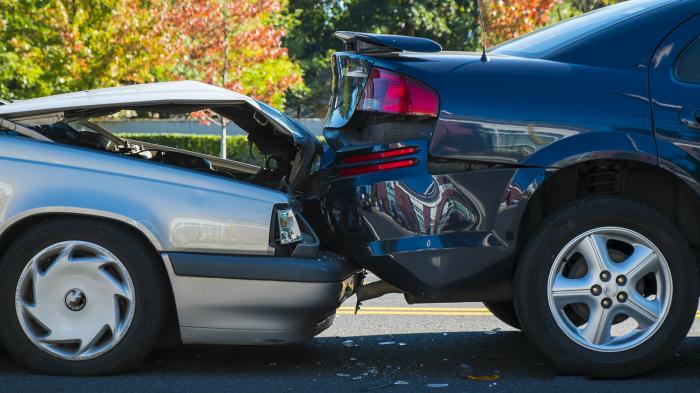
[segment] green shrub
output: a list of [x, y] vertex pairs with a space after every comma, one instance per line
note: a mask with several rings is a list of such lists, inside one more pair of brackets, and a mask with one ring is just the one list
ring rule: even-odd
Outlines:
[[[215, 135], [170, 134], [119, 134], [120, 137], [130, 139], [172, 147], [219, 157], [220, 153], [220, 137]], [[233, 160], [260, 165], [264, 158], [254, 147], [252, 154], [248, 143], [247, 136], [241, 135], [227, 137], [227, 158]]]

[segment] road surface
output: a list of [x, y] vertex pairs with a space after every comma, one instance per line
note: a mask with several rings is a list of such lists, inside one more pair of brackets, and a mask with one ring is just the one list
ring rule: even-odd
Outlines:
[[[676, 355], [655, 372], [638, 378], [621, 381], [597, 381], [575, 376], [557, 375], [553, 366], [531, 346], [524, 336], [489, 316], [481, 304], [473, 303], [408, 306], [398, 294], [366, 302], [362, 315], [351, 315], [354, 299], [350, 299], [339, 312], [333, 327], [308, 344], [288, 347], [225, 347], [183, 346], [154, 352], [146, 361], [127, 374], [109, 377], [79, 378], [32, 375], [15, 365], [6, 353], [0, 353], [0, 384], [2, 391], [101, 392], [131, 391], [176, 392], [353, 392], [368, 391], [384, 393], [419, 392], [599, 392], [603, 391], [638, 392], [696, 391], [700, 386], [700, 322], [696, 324]], [[468, 379], [468, 374], [485, 380]]]

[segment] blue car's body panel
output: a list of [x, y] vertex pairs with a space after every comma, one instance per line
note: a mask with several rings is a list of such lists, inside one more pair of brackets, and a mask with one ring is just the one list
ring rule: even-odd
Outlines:
[[[700, 85], [682, 86], [668, 78], [674, 60], [685, 45], [700, 33], [696, 15], [700, 14], [700, 1], [667, 1], [644, 13], [572, 41], [539, 57], [509, 56], [505, 47], [495, 49], [484, 63], [479, 53], [402, 53], [370, 57], [351, 53], [336, 54], [336, 59], [350, 57], [418, 79], [435, 89], [440, 98], [440, 112], [429, 134], [404, 143], [427, 148], [416, 167], [335, 180], [325, 201], [333, 228], [342, 237], [343, 249], [372, 271], [419, 301], [487, 300], [481, 293], [492, 285], [501, 288], [490, 301], [508, 300], [510, 293], [498, 285], [510, 279], [517, 250], [525, 235], [520, 232], [521, 221], [530, 199], [553, 172], [576, 164], [599, 159], [625, 160], [668, 169], [700, 191], [700, 135], [678, 122], [678, 106], [700, 105]], [[363, 147], [363, 139], [349, 140], [358, 127], [349, 116], [344, 122], [331, 121], [325, 135], [338, 154]], [[477, 166], [479, 170], [441, 170], [443, 163]], [[662, 60], [654, 57], [665, 39], [672, 48]], [[382, 145], [368, 136], [362, 136], [368, 145]], [[659, 141], [654, 135], [654, 119]]]
[[696, 190], [700, 190], [700, 129], [687, 127], [681, 123], [681, 116], [688, 111], [697, 112], [700, 108], [700, 85], [682, 82], [678, 80], [675, 74], [675, 61], [688, 43], [700, 35], [700, 16], [696, 16], [672, 32], [659, 46], [659, 50], [653, 60], [650, 72], [650, 79], [655, 131], [657, 139], [660, 163], [663, 167], [675, 172], [691, 183]]

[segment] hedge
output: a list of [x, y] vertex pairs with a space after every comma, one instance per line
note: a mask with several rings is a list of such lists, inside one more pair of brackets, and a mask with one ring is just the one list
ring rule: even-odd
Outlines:
[[[170, 134], [119, 134], [120, 137], [177, 148], [206, 154], [216, 156], [220, 156], [220, 137], [215, 135]], [[260, 165], [264, 157], [254, 148], [251, 156], [250, 147], [247, 140], [247, 136], [243, 135], [237, 135], [227, 137], [227, 158], [238, 161]]]

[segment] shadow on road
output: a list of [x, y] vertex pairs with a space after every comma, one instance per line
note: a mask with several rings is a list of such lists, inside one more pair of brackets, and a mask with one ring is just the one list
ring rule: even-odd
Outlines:
[[[516, 389], [520, 391], [542, 391], [542, 385], [552, 389], [570, 389], [573, 384], [574, 391], [594, 390], [604, 383], [606, 388], [616, 384], [668, 387], [664, 381], [682, 381], [689, 386], [696, 386], [700, 376], [700, 338], [687, 338], [676, 355], [656, 371], [630, 381], [592, 381], [581, 377], [559, 376], [550, 362], [530, 344], [521, 332], [467, 332], [347, 337], [323, 337], [303, 345], [258, 347], [180, 346], [170, 349], [157, 351], [132, 371], [122, 376], [104, 378], [112, 382], [134, 383], [152, 390], [197, 390], [220, 391], [229, 390], [232, 386], [255, 387], [254, 391], [358, 391], [372, 386], [383, 392], [382, 384], [405, 380], [414, 388], [426, 389], [428, 383], [449, 383], [451, 388], [470, 386], [478, 389], [495, 387]], [[52, 379], [44, 376], [29, 377], [4, 354], [0, 358], [0, 383], [18, 378], [25, 382], [35, 378], [48, 384], [76, 382], [73, 378]], [[462, 365], [468, 365], [474, 369], [476, 374], [500, 374], [498, 381], [472, 381], [458, 376]], [[103, 378], [93, 378], [88, 385], [106, 387], [99, 383]], [[390, 387], [391, 391], [400, 389], [399, 385]]]

